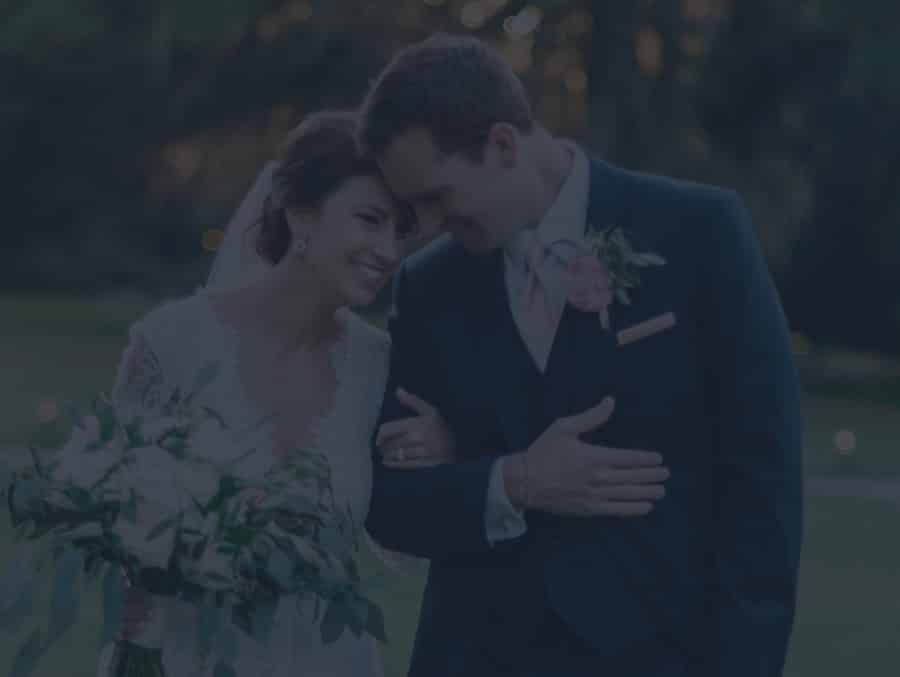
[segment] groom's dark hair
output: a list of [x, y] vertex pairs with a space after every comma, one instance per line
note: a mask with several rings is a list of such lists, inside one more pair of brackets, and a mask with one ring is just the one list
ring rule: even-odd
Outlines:
[[439, 150], [446, 154], [461, 152], [480, 160], [489, 129], [496, 123], [505, 122], [526, 133], [532, 130], [535, 123], [530, 103], [522, 82], [499, 53], [477, 38], [440, 33], [400, 51], [373, 83], [361, 107], [358, 138], [364, 151], [376, 156], [382, 153], [397, 136], [416, 128], [423, 128], [430, 132]]

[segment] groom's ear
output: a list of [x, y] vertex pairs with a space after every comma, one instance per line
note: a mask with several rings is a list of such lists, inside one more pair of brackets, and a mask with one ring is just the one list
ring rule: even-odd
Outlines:
[[490, 128], [487, 140], [488, 152], [496, 157], [499, 165], [507, 170], [517, 166], [518, 160], [520, 137], [518, 130], [510, 123], [496, 123]]

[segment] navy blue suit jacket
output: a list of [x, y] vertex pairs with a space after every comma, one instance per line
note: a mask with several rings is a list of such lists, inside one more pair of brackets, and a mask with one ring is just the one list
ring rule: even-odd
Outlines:
[[[377, 461], [368, 529], [382, 545], [432, 559], [411, 674], [440, 675], [464, 672], [466, 647], [508, 639], [550, 606], [587, 645], [612, 661], [635, 651], [681, 656], [693, 676], [772, 677], [781, 674], [793, 619], [801, 535], [801, 426], [799, 390], [785, 318], [745, 208], [733, 192], [621, 170], [596, 160], [592, 162], [588, 224], [622, 227], [637, 250], [654, 252], [666, 258], [666, 266], [646, 269], [631, 306], [612, 305], [610, 332], [601, 328], [598, 316], [566, 308], [545, 375], [538, 372], [516, 330], [505, 292], [502, 254], [472, 257], [453, 241], [441, 238], [407, 260], [397, 276], [391, 324], [391, 372], [381, 422], [411, 415], [394, 397], [400, 385], [438, 407], [456, 434], [462, 460], [456, 464], [417, 470], [389, 470]], [[672, 472], [665, 497], [653, 513], [643, 518], [563, 518], [535, 512], [526, 515], [530, 530], [522, 539], [492, 548], [486, 540], [484, 519], [489, 472], [496, 456], [524, 450], [554, 419], [583, 411], [614, 395], [618, 405], [608, 425], [584, 438], [591, 443], [659, 451]], [[669, 311], [677, 316], [674, 328], [624, 346], [617, 345], [616, 332]]]

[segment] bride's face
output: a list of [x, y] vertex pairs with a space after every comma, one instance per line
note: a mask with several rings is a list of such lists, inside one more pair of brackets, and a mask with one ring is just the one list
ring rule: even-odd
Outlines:
[[396, 269], [400, 258], [398, 248], [400, 216], [398, 206], [382, 182], [377, 177], [353, 177], [345, 182], [325, 200], [320, 209], [312, 216], [292, 211], [287, 212], [294, 237], [306, 237], [307, 249], [302, 262], [315, 276], [322, 290], [332, 295], [337, 305], [364, 306], [373, 302]]

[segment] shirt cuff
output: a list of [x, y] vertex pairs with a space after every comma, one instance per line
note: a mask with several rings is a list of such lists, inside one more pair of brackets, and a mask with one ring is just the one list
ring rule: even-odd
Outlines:
[[527, 530], [527, 525], [523, 513], [517, 510], [512, 504], [506, 492], [502, 469], [503, 459], [499, 458], [493, 465], [489, 481], [485, 515], [486, 533], [487, 540], [492, 546], [497, 542], [515, 539], [523, 535]]

